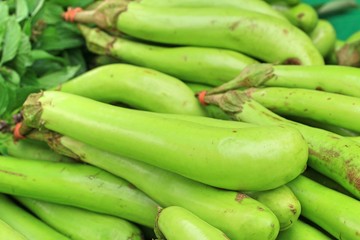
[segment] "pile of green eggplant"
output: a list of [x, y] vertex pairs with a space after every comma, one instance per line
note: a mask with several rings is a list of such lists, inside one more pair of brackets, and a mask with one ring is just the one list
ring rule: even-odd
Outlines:
[[[78, 44], [75, 48], [82, 60], [81, 71], [30, 88], [0, 120], [0, 239], [43, 240], [227, 240], [315, 240], [330, 239], [353, 240], [360, 239], [360, 86], [360, 33], [355, 33], [346, 40], [337, 39], [335, 28], [313, 6], [297, 0], [125, 0], [84, 1], [80, 5], [51, 0], [52, 4], [62, 4], [62, 21], [74, 31]], [[14, 1], [14, 20], [25, 8], [24, 1]], [[0, 70], [13, 68], [13, 62], [0, 66]], [[61, 52], [58, 57], [46, 57], [60, 62]], [[0, 97], [0, 108], [4, 103], [5, 97]], [[7, 52], [0, 44], [0, 53]]]

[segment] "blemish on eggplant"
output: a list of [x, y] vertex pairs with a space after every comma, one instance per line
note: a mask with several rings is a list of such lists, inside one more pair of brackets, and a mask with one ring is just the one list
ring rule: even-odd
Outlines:
[[289, 58], [285, 60], [284, 63], [286, 65], [300, 65], [302, 64], [300, 60], [297, 58]]
[[248, 196], [247, 195], [242, 193], [238, 193], [236, 196], [235, 200], [239, 202], [240, 203], [241, 203], [243, 199], [248, 198]]
[[90, 175], [87, 177], [91, 180], [98, 178], [96, 177], [102, 172], [97, 172], [97, 173]]
[[335, 135], [331, 135], [330, 137], [334, 139], [341, 139]]
[[289, 204], [289, 208], [291, 212], [295, 215], [296, 215], [297, 211], [294, 205], [293, 204]]
[[264, 208], [263, 208], [259, 206], [256, 208], [260, 211], [264, 211]]
[[347, 160], [345, 163], [346, 170], [346, 174], [348, 179], [356, 189], [360, 191], [360, 182], [359, 169], [358, 169], [354, 166], [351, 165], [351, 160]]
[[2, 172], [6, 174], [17, 176], [22, 177], [26, 177], [26, 175], [20, 173], [4, 170], [0, 170], [0, 172]]
[[338, 157], [339, 155], [340, 154], [332, 150], [326, 149], [322, 149], [318, 152], [315, 150], [311, 148], [309, 148], [309, 156], [313, 158], [322, 159], [320, 160], [327, 163], [331, 163], [334, 157]]
[[214, 24], [218, 21], [214, 20], [211, 20], [210, 23], [212, 25], [216, 25]]
[[240, 23], [240, 21], [235, 21], [237, 22], [232, 23], [229, 28], [232, 32], [233, 31], [237, 28]]

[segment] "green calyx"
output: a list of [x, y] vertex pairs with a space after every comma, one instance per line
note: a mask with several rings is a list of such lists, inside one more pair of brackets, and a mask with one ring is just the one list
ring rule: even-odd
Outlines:
[[30, 94], [27, 99], [24, 103], [23, 106], [23, 110], [24, 122], [27, 127], [38, 128], [40, 128], [44, 125], [41, 121], [42, 107], [42, 103], [38, 100], [42, 97], [43, 93], [41, 92], [39, 93]]
[[205, 102], [209, 104], [213, 104], [219, 106], [222, 110], [226, 112], [230, 115], [232, 116], [237, 114], [238, 113], [242, 112], [242, 107], [244, 103], [250, 100], [250, 99], [245, 92], [240, 91], [236, 90], [232, 90], [230, 91], [223, 93], [225, 94], [209, 95], [205, 96]]
[[90, 28], [85, 25], [79, 23], [78, 28], [84, 37], [86, 41], [87, 48], [92, 52], [101, 55], [108, 55], [113, 42], [116, 41], [116, 37], [109, 35], [102, 31], [98, 28]]
[[272, 64], [251, 64], [243, 69], [239, 75], [234, 79], [206, 92], [209, 94], [222, 93], [231, 90], [242, 88], [255, 87], [263, 85], [267, 81], [275, 77], [273, 66]]
[[40, 131], [34, 130], [30, 132], [27, 136], [27, 138], [35, 140], [42, 141], [48, 144], [49, 147], [61, 155], [69, 157], [73, 159], [79, 160], [81, 156], [79, 156], [71, 150], [62, 144], [62, 141], [63, 135], [60, 134], [49, 130], [44, 130]]
[[126, 11], [129, 0], [110, 0], [104, 1], [100, 4], [93, 10], [82, 11], [77, 13], [74, 20], [79, 23], [91, 23], [95, 24], [99, 27], [105, 29], [115, 29], [116, 24], [118, 16], [123, 12]]
[[276, 78], [272, 64], [251, 64], [243, 69], [237, 77], [232, 80], [212, 89], [206, 91], [206, 95], [204, 99], [207, 104], [211, 104], [219, 106], [221, 109], [231, 115], [242, 112], [242, 105], [251, 98], [247, 95], [249, 91], [245, 93], [238, 89], [248, 88], [260, 86], [264, 85], [264, 83], [271, 79]]

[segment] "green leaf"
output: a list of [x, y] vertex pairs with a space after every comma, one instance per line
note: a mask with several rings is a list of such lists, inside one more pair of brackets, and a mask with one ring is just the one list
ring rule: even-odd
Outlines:
[[29, 12], [30, 12], [30, 16], [34, 16], [40, 11], [43, 6], [45, 2], [45, 0], [27, 0]]
[[9, 12], [12, 14], [15, 10], [16, 3], [14, 2], [17, 0], [8, 0], [6, 1], [9, 8]]
[[6, 85], [5, 80], [0, 73], [0, 116], [4, 114], [6, 111], [8, 104], [8, 90]]
[[35, 61], [31, 68], [35, 73], [37, 77], [38, 78], [39, 78], [46, 75], [50, 73], [56, 72], [64, 68], [65, 66], [56, 61], [48, 60], [37, 60], [39, 61]]
[[8, 19], [6, 26], [6, 33], [5, 33], [3, 49], [0, 65], [6, 62], [11, 60], [16, 56], [17, 50], [18, 50], [21, 38], [21, 34], [22, 34], [20, 25], [16, 22], [16, 20], [14, 16], [13, 16]]
[[7, 118], [5, 119], [11, 118], [12, 115], [14, 111], [20, 108], [30, 93], [37, 92], [41, 89], [35, 86], [29, 86], [19, 87], [21, 88], [11, 85], [7, 84], [7, 83], [1, 75], [0, 76], [0, 116], [2, 119]]
[[16, 96], [16, 90], [19, 88], [9, 85], [7, 86], [8, 98], [8, 104], [6, 109], [6, 113], [5, 111], [4, 116], [10, 115], [11, 113], [16, 107], [16, 105], [15, 107], [17, 99]]
[[63, 9], [61, 6], [47, 1], [45, 1], [45, 2], [40, 9], [34, 18], [34, 22], [41, 21], [45, 22], [48, 25], [57, 24], [55, 23], [61, 22], [63, 21], [62, 17]]
[[18, 55], [25, 54], [30, 54], [32, 46], [31, 45], [29, 37], [26, 34], [22, 33], [21, 34], [19, 46], [17, 52]]
[[26, 18], [29, 14], [28, 6], [26, 0], [16, 0], [16, 19], [19, 23], [20, 22]]
[[51, 0], [49, 1], [60, 5], [64, 7], [69, 7], [67, 6], [76, 7], [85, 7], [94, 2], [96, 2], [93, 0]]
[[32, 69], [34, 68], [28, 68], [24, 75], [22, 76], [21, 83], [22, 86], [31, 86], [36, 85], [36, 81], [38, 77], [37, 78], [36, 72]]
[[66, 61], [62, 58], [49, 53], [49, 52], [42, 50], [36, 49], [31, 51], [31, 56], [34, 61], [41, 60], [48, 60], [55, 61], [57, 62], [65, 65], [66, 63]]
[[24, 86], [26, 87], [17, 88], [8, 90], [9, 96], [9, 102], [6, 113], [11, 113], [15, 110], [21, 107], [25, 101], [29, 94], [40, 91], [40, 89], [36, 87], [32, 86]]
[[83, 52], [78, 48], [74, 48], [76, 49], [70, 49], [64, 52], [64, 59], [66, 59], [68, 63], [67, 65], [71, 65], [72, 66], [76, 65], [81, 66], [76, 74], [77, 75], [84, 73], [87, 69], [87, 64], [84, 58]]
[[20, 75], [18, 76], [23, 76], [25, 73], [28, 67], [31, 66], [32, 61], [30, 56], [26, 54], [19, 54], [21, 55], [17, 55], [15, 58], [9, 65], [11, 67]]
[[12, 134], [6, 133], [0, 133], [0, 155], [8, 155], [8, 143], [13, 141], [13, 137]]
[[0, 68], [0, 73], [5, 81], [6, 82], [13, 85], [18, 86], [20, 83], [20, 77], [18, 73], [12, 69], [7, 67], [4, 67], [4, 66]]
[[9, 16], [9, 12], [8, 5], [5, 3], [7, 2], [0, 2], [0, 53], [2, 50], [4, 39], [4, 38], [6, 31], [6, 27]]
[[82, 37], [76, 27], [72, 24], [65, 22], [60, 23], [55, 25], [47, 26], [39, 37], [34, 48], [39, 49], [48, 50], [46, 51], [62, 50], [72, 48], [76, 48], [84, 45], [84, 41]]
[[27, 67], [31, 66], [33, 62], [30, 54], [31, 52], [31, 44], [28, 36], [27, 36], [23, 33], [22, 32], [20, 44], [18, 49], [17, 54], [14, 59], [7, 64], [7, 66], [11, 67], [13, 69], [21, 76], [25, 73]]
[[78, 66], [69, 66], [65, 68], [56, 72], [48, 74], [47, 75], [40, 78], [36, 81], [39, 87], [43, 89], [49, 89], [57, 86], [73, 78], [78, 71], [80, 67]]
[[9, 8], [7, 4], [7, 3], [2, 1], [1, 3], [0, 1], [0, 22], [7, 20], [7, 19], [9, 16]]
[[[6, 31], [6, 26], [5, 21], [1, 21], [3, 22], [0, 21], [0, 54], [1, 53], [3, 46], [4, 39]], [[0, 65], [1, 67], [1, 63]]]
[[31, 37], [32, 31], [32, 18], [29, 18], [25, 20], [23, 24], [22, 30], [24, 34], [25, 34], [29, 37]]

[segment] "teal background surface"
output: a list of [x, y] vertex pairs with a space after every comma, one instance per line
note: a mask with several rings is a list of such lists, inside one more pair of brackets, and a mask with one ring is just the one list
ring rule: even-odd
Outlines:
[[[337, 38], [342, 40], [346, 40], [351, 34], [357, 31], [360, 31], [360, 8], [355, 8], [357, 9], [353, 9], [333, 15], [325, 17], [325, 19], [329, 20], [335, 28], [337, 33]], [[314, 6], [325, 3], [329, 2], [329, 0], [302, 0], [302, 2], [310, 4]], [[360, 6], [360, 0], [357, 0], [357, 2]]]

